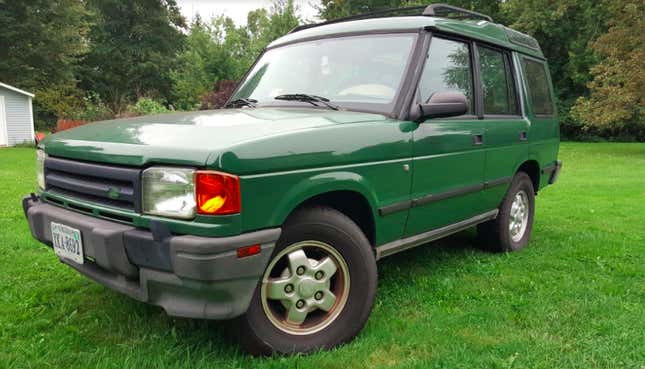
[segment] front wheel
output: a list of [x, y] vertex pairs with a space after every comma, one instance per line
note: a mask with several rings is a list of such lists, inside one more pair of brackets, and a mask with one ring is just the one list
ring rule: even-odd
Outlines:
[[358, 226], [342, 213], [330, 208], [316, 207], [301, 210], [294, 214], [286, 223], [271, 260], [256, 290], [247, 313], [239, 319], [241, 326], [239, 332], [243, 346], [253, 354], [308, 352], [324, 348], [330, 348], [350, 340], [362, 329], [370, 313], [376, 292], [376, 264], [370, 244]]
[[496, 219], [478, 225], [478, 233], [482, 246], [486, 249], [497, 252], [514, 251], [524, 248], [528, 243], [533, 224], [535, 203], [535, 194], [533, 184], [529, 176], [523, 172], [518, 172], [514, 177], [504, 199], [499, 208], [499, 212]]

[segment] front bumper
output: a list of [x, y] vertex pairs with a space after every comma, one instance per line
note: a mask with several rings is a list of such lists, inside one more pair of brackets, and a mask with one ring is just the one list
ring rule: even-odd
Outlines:
[[[263, 230], [231, 237], [212, 238], [187, 235], [173, 235], [159, 222], [152, 223], [151, 231], [143, 230], [130, 226], [97, 218], [49, 204], [32, 195], [23, 199], [23, 206], [32, 235], [41, 242], [51, 246], [51, 221], [81, 230], [85, 259], [84, 264], [78, 264], [70, 260], [59, 260], [97, 282], [140, 301], [160, 306], [170, 315], [190, 318], [227, 319], [241, 315], [247, 310], [256, 286], [268, 263], [275, 244], [281, 233], [279, 228]], [[261, 253], [243, 258], [237, 258], [237, 247], [261, 244]]]

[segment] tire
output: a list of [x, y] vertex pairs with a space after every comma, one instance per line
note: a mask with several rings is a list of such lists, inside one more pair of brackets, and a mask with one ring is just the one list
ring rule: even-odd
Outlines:
[[[263, 278], [259, 281], [247, 313], [238, 319], [238, 330], [242, 347], [251, 354], [258, 355], [302, 353], [331, 348], [349, 341], [355, 337], [364, 326], [372, 309], [377, 286], [377, 272], [375, 258], [371, 245], [359, 227], [345, 215], [333, 209], [324, 207], [313, 207], [300, 210], [288, 218]], [[330, 260], [335, 263], [335, 273], [330, 265]], [[314, 310], [306, 313], [302, 322], [303, 311]], [[335, 298], [330, 298], [329, 291]]]
[[[528, 175], [524, 172], [518, 172], [514, 177], [504, 198], [499, 208], [498, 216], [494, 220], [479, 224], [477, 228], [481, 246], [487, 250], [495, 252], [507, 252], [519, 250], [525, 247], [528, 243], [531, 234], [534, 217], [535, 201], [535, 194], [532, 181]], [[521, 206], [517, 205], [524, 202], [527, 204]], [[521, 223], [518, 230], [517, 223]], [[512, 230], [514, 224], [516, 230]], [[518, 200], [518, 196], [523, 198]]]

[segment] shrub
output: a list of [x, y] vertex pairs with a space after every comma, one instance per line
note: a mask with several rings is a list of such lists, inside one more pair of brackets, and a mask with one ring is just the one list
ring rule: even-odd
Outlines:
[[49, 130], [53, 129], [53, 122], [56, 122], [56, 130], [63, 130], [94, 121], [110, 119], [114, 117], [114, 115], [101, 100], [97, 94], [91, 93], [84, 95], [83, 91], [71, 84], [66, 84], [47, 88], [37, 93], [34, 106], [37, 118], [36, 128], [42, 130]]
[[90, 122], [111, 119], [115, 116], [110, 109], [105, 105], [98, 95], [94, 93], [90, 93], [88, 96], [84, 97], [83, 101], [84, 101], [82, 110], [77, 113], [73, 118]]
[[200, 109], [204, 110], [209, 109], [215, 109], [222, 108], [228, 100], [233, 93], [237, 85], [237, 82], [232, 80], [223, 80], [216, 83], [215, 90], [208, 93], [202, 98], [201, 105]]
[[150, 98], [146, 97], [141, 97], [134, 105], [130, 105], [127, 109], [129, 113], [134, 113], [129, 115], [143, 115], [160, 114], [165, 113], [169, 111], [164, 105]]

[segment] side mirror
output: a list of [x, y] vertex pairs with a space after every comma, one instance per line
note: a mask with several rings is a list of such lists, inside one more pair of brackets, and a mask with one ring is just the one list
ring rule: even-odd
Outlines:
[[426, 103], [416, 105], [416, 107], [411, 110], [411, 118], [418, 122], [422, 122], [428, 119], [435, 118], [459, 116], [465, 114], [468, 110], [468, 101], [465, 95], [460, 92], [446, 91], [444, 92], [438, 92], [432, 95]]

